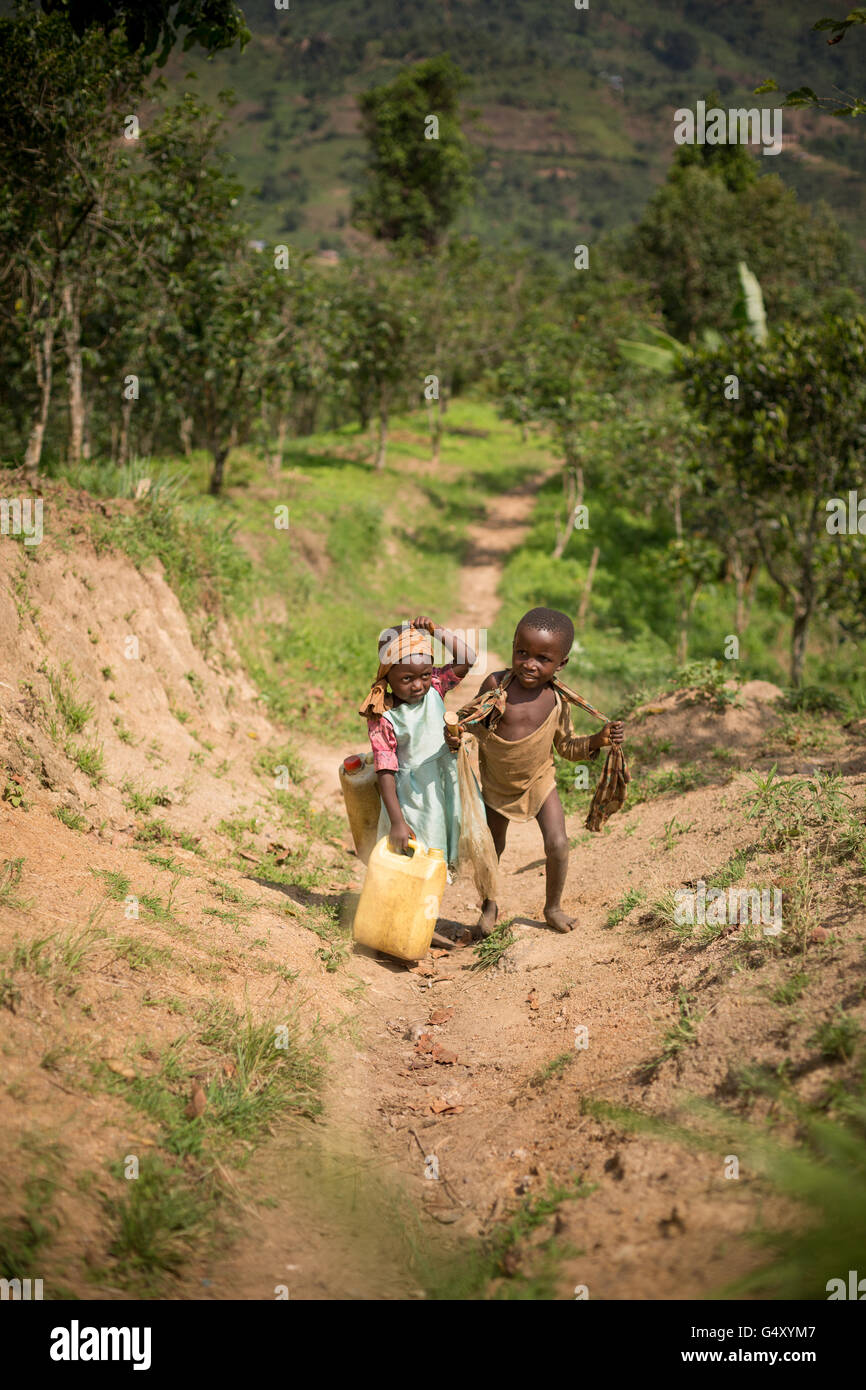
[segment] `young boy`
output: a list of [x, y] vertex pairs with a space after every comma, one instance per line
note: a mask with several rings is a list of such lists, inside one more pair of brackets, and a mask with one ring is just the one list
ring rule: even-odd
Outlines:
[[[568, 704], [550, 682], [566, 666], [574, 637], [573, 623], [563, 612], [537, 607], [523, 616], [514, 635], [511, 669], [490, 674], [481, 685], [478, 698], [497, 688], [506, 695], [482, 723], [472, 724], [471, 731], [479, 739], [479, 763], [487, 820], [499, 858], [504, 850], [509, 820], [524, 821], [535, 818], [541, 830], [546, 858], [546, 883], [545, 920], [556, 932], [570, 932], [577, 923], [562, 910], [561, 900], [567, 874], [569, 850], [563, 809], [555, 785], [553, 747], [570, 762], [595, 758], [600, 748], [624, 742], [623, 721], [608, 722], [600, 732], [584, 738], [573, 734]], [[489, 899], [484, 901], [477, 930], [486, 937], [495, 927], [499, 906]]]

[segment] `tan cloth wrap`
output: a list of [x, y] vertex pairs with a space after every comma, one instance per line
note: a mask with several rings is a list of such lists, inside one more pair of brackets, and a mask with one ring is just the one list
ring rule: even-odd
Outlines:
[[597, 756], [598, 750], [590, 751], [590, 738], [574, 735], [568, 703], [554, 690], [555, 704], [546, 720], [532, 733], [517, 741], [508, 741], [481, 725], [472, 727], [471, 731], [479, 740], [479, 766], [484, 802], [510, 820], [525, 821], [535, 818], [555, 786], [555, 767], [552, 753], [553, 747], [569, 761], [582, 761]]
[[367, 697], [359, 708], [359, 713], [364, 716], [381, 715], [385, 710], [393, 707], [393, 695], [387, 690], [386, 677], [392, 666], [404, 662], [411, 656], [423, 656], [433, 661], [433, 647], [431, 634], [418, 628], [407, 627], [397, 633], [380, 652], [379, 666], [376, 678]]

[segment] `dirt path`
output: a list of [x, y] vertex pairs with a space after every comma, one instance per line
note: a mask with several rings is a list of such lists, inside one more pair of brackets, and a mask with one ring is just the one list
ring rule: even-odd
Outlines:
[[[28, 1173], [30, 1131], [60, 1132], [69, 1151], [60, 1254], [81, 1297], [98, 1288], [81, 1270], [104, 1240], [104, 1212], [76, 1181], [161, 1136], [104, 1077], [94, 1092], [90, 1067], [104, 1063], [124, 1084], [150, 1077], [173, 1106], [187, 1077], [224, 1063], [195, 1050], [169, 1075], [162, 1058], [187, 1036], [199, 1005], [269, 1018], [282, 1003], [322, 1029], [330, 1059], [323, 1120], [278, 1126], [271, 1143], [248, 1145], [249, 1163], [226, 1177], [238, 1195], [237, 1240], [220, 1259], [187, 1266], [176, 1290], [181, 1298], [411, 1299], [434, 1287], [430, 1268], [463, 1241], [482, 1236], [554, 1185], [550, 1214], [509, 1253], [508, 1274], [536, 1279], [536, 1297], [567, 1299], [582, 1285], [593, 1298], [686, 1298], [711, 1293], [757, 1260], [739, 1235], [774, 1216], [774, 1201], [744, 1164], [739, 1182], [727, 1181], [725, 1148], [698, 1154], [589, 1113], [593, 1096], [663, 1116], [676, 1113], [685, 1094], [739, 1099], [742, 1069], [802, 1075], [810, 1103], [839, 1082], [840, 1065], [816, 1055], [812, 1033], [840, 1007], [863, 1015], [864, 899], [851, 858], [840, 857], [829, 887], [764, 858], [751, 883], [781, 883], [810, 928], [801, 955], [762, 953], [726, 932], [695, 944], [641, 918], [663, 892], [709, 877], [756, 838], [743, 813], [750, 766], [809, 776], [816, 766], [838, 769], [861, 818], [866, 786], [866, 721], [802, 730], [772, 710], [775, 687], [753, 681], [742, 704], [718, 712], [679, 691], [658, 703], [628, 734], [678, 786], [691, 758], [700, 786], [628, 805], [600, 836], [587, 836], [579, 816], [567, 818], [573, 849], [565, 905], [580, 924], [570, 936], [554, 935], [541, 921], [544, 864], [536, 825], [513, 825], [503, 860], [503, 906], [516, 938], [497, 966], [482, 971], [471, 948], [433, 955], [413, 969], [357, 950], [337, 964], [323, 951], [317, 916], [346, 893], [345, 862], [278, 811], [254, 770], [286, 737], [266, 720], [225, 631], [206, 662], [194, 647], [180, 606], [161, 573], [82, 546], [52, 548], [24, 565], [14, 551], [0, 552], [0, 625], [9, 658], [0, 687], [0, 722], [7, 779], [0, 816], [6, 879], [0, 881], [0, 938], [10, 972], [0, 1019], [8, 1076], [0, 1095], [0, 1159], [5, 1173]], [[489, 630], [495, 618], [500, 567], [528, 525], [535, 489], [527, 484], [493, 501], [485, 521], [472, 529], [453, 626]], [[273, 882], [254, 871], [271, 840], [322, 858], [324, 892]], [[337, 765], [346, 748], [304, 744], [318, 802], [339, 808]], [[445, 890], [442, 927], [469, 925], [478, 914], [474, 891], [460, 882]], [[458, 1298], [476, 1245], [453, 1258], [451, 1292]], [[89, 769], [81, 726], [105, 760], [101, 782]], [[455, 704], [503, 657], [489, 650]], [[609, 916], [629, 889], [643, 895], [645, 907]], [[76, 716], [76, 740], [57, 730], [60, 708]], [[146, 907], [141, 920], [128, 920], [129, 890]], [[799, 979], [793, 1008], [773, 996]], [[128, 659], [130, 627], [139, 639], [140, 657]], [[107, 1273], [99, 1296], [121, 1297]], [[85, 613], [90, 642], [79, 641]]]
[[[205, 1271], [208, 1298], [270, 1298], [281, 1283], [293, 1298], [420, 1298], [425, 1269], [460, 1239], [482, 1236], [526, 1200], [550, 1189], [571, 1194], [514, 1256], [514, 1273], [557, 1251], [540, 1297], [571, 1298], [579, 1285], [593, 1298], [683, 1298], [709, 1294], [752, 1267], [758, 1258], [740, 1238], [760, 1216], [771, 1221], [777, 1206], [750, 1181], [727, 1182], [724, 1151], [698, 1154], [625, 1131], [584, 1111], [592, 1096], [666, 1112], [687, 1088], [705, 1096], [724, 1083], [734, 1057], [755, 1055], [756, 1037], [780, 1037], [765, 991], [727, 964], [723, 940], [690, 955], [628, 921], [609, 926], [609, 912], [627, 890], [641, 890], [650, 902], [672, 886], [708, 876], [749, 839], [739, 804], [747, 779], [737, 775], [726, 785], [655, 799], [616, 815], [604, 834], [588, 837], [577, 816], [567, 822], [574, 846], [564, 905], [581, 923], [571, 935], [556, 935], [541, 922], [545, 864], [537, 825], [512, 825], [503, 862], [503, 903], [517, 939], [497, 967], [480, 971], [471, 948], [432, 955], [414, 969], [355, 950], [348, 968], [355, 987], [345, 1035], [335, 1046], [325, 1125], [313, 1134], [287, 1130], [254, 1161], [244, 1180], [252, 1197], [266, 1193], [271, 1206], [255, 1215], [220, 1267]], [[534, 499], [534, 486], [526, 485], [492, 502], [487, 518], [472, 531], [454, 626], [489, 630], [498, 608], [496, 588], [504, 557], [520, 542]], [[709, 1043], [685, 1065], [672, 1059], [641, 1080], [641, 1065], [658, 1053], [665, 1029], [676, 1021], [681, 992], [708, 990], [718, 987], [700, 1030]], [[749, 712], [684, 715], [702, 738], [726, 744], [753, 719], [752, 752], [768, 716]], [[473, 888], [458, 882], [444, 892], [441, 927], [472, 923], [478, 911]], [[323, 796], [335, 804], [335, 751], [306, 747]], [[490, 651], [451, 703], [459, 703], [502, 658]], [[685, 830], [669, 845], [671, 820]]]
[[[478, 1236], [524, 1196], [544, 1191], [549, 1180], [567, 1188], [580, 1179], [604, 1183], [598, 1195], [565, 1208], [575, 1213], [572, 1243], [586, 1254], [564, 1266], [561, 1278], [591, 1285], [594, 1297], [679, 1297], [707, 1289], [742, 1266], [742, 1255], [724, 1256], [724, 1238], [749, 1220], [743, 1203], [704, 1200], [717, 1165], [691, 1158], [687, 1174], [656, 1146], [652, 1178], [641, 1143], [620, 1141], [579, 1111], [580, 1096], [607, 1093], [657, 1047], [662, 1022], [673, 1013], [671, 968], [655, 947], [606, 927], [607, 911], [628, 888], [660, 882], [653, 845], [671, 804], [640, 808], [638, 834], [625, 817], [573, 852], [565, 905], [581, 924], [570, 936], [555, 935], [541, 921], [544, 887], [540, 833], [534, 823], [512, 826], [503, 864], [505, 910], [514, 920], [516, 943], [498, 968], [478, 972], [471, 949], [429, 957], [416, 971], [356, 951], [350, 970], [365, 987], [358, 1013], [360, 1036], [333, 1079], [328, 1107], [331, 1133], [344, 1148], [342, 1192], [331, 1183], [324, 1203], [313, 1176], [318, 1165], [301, 1158], [309, 1200], [299, 1206], [298, 1156], [284, 1143], [257, 1164], [251, 1180], [274, 1191], [278, 1205], [253, 1223], [210, 1284], [210, 1297], [261, 1297], [283, 1268], [294, 1298], [412, 1297], [418, 1285], [408, 1211], [427, 1213], [421, 1227], [435, 1247], [437, 1230], [450, 1236]], [[489, 630], [498, 609], [497, 585], [504, 557], [519, 544], [531, 511], [538, 480], [494, 500], [485, 521], [472, 529], [454, 626]], [[478, 915], [474, 889], [459, 882], [445, 890], [442, 923], [469, 924]], [[332, 801], [334, 751], [306, 746], [318, 784]], [[562, 1095], [549, 1096], [542, 1075], [553, 1060], [574, 1079]], [[455, 703], [503, 659], [489, 649]], [[441, 1063], [415, 1051], [415, 1037], [424, 1030], [445, 1053]], [[722, 862], [734, 837], [718, 828], [712, 860]], [[357, 1196], [353, 1240], [345, 1241], [348, 1189]], [[384, 1224], [373, 1216], [388, 1200], [393, 1220]], [[274, 1166], [283, 1151], [285, 1182], [275, 1182]], [[682, 864], [668, 862], [666, 875], [682, 873]], [[573, 820], [568, 831], [582, 838], [583, 826]]]

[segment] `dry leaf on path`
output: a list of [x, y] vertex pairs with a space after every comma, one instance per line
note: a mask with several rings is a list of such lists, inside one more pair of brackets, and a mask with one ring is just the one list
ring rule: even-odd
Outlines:
[[415, 1051], [420, 1054], [428, 1053], [433, 1050], [434, 1042], [432, 1035], [428, 1033], [421, 1033], [417, 1039], [415, 1045]]
[[430, 1109], [435, 1114], [456, 1114], [463, 1113], [465, 1108], [463, 1104], [449, 1102], [443, 1098], [433, 1098], [430, 1103]]
[[132, 1080], [136, 1078], [136, 1072], [130, 1067], [112, 1059], [105, 1062], [108, 1068], [123, 1078]]
[[539, 1008], [539, 999], [537, 990], [533, 987], [527, 997], [527, 1001], [529, 1004], [531, 1009], [536, 1010]]
[[207, 1099], [204, 1091], [200, 1084], [195, 1084], [192, 1090], [190, 1101], [186, 1107], [184, 1113], [187, 1118], [191, 1119], [199, 1117], [203, 1114], [207, 1104]]
[[452, 1065], [458, 1061], [457, 1054], [446, 1049], [437, 1042], [433, 1047], [432, 1052], [433, 1060], [438, 1063], [444, 1065]]
[[428, 1019], [428, 1025], [434, 1026], [443, 1024], [449, 1021], [452, 1017], [454, 1013], [454, 1006], [444, 1006], [434, 1009], [431, 1013]]

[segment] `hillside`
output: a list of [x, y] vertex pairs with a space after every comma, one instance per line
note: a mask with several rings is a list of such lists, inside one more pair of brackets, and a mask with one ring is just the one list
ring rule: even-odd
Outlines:
[[[539, 921], [543, 864], [536, 826], [515, 826], [504, 859], [506, 923], [484, 948], [436, 952], [413, 968], [352, 947], [349, 923], [362, 872], [347, 846], [336, 786], [337, 761], [362, 742], [355, 723], [328, 728], [299, 711], [318, 742], [267, 713], [239, 655], [244, 622], [179, 601], [159, 560], [125, 554], [123, 516], [145, 531], [148, 500], [101, 499], [47, 480], [44, 544], [0, 548], [0, 632], [7, 655], [0, 692], [0, 743], [5, 773], [0, 815], [0, 1037], [2, 1041], [0, 1254], [5, 1272], [49, 1278], [45, 1297], [272, 1299], [280, 1286], [294, 1299], [529, 1298], [676, 1298], [715, 1294], [764, 1267], [768, 1256], [746, 1239], [759, 1220], [788, 1255], [751, 1292], [822, 1298], [826, 1278], [848, 1267], [863, 1205], [862, 1144], [850, 1135], [862, 1094], [865, 739], [863, 720], [792, 710], [773, 684], [672, 690], [633, 709], [628, 744], [634, 776], [628, 805], [598, 837], [583, 831], [587, 795], [560, 769], [573, 855], [565, 905], [580, 918], [573, 935], [554, 936]], [[450, 619], [498, 633], [501, 567], [525, 539], [548, 462], [535, 446], [490, 484], [491, 501], [452, 523], [452, 559], [439, 581]], [[749, 923], [679, 922], [672, 894], [698, 885], [781, 890], [782, 936]], [[274, 483], [253, 458], [223, 505], [244, 514], [243, 545], [260, 577], [273, 561], [250, 524]], [[301, 523], [293, 564], [315, 585], [328, 543], [353, 544], [338, 513], [322, 517], [324, 548]], [[438, 929], [458, 940], [478, 912], [474, 892], [460, 879], [446, 890]], [[459, 437], [444, 453], [446, 486], [471, 488], [477, 465]], [[383, 584], [398, 582], [402, 515], [383, 518]], [[399, 477], [422, 498], [430, 464], [404, 441]], [[811, 1210], [820, 1216], [820, 1241], [803, 1255], [797, 1246]], [[848, 1153], [841, 1206], [831, 1154]], [[803, 1168], [778, 1160], [796, 1137]]]
[[[190, 70], [199, 74], [198, 88], [212, 97], [228, 86], [237, 93], [229, 144], [246, 187], [259, 190], [245, 204], [255, 235], [269, 241], [285, 235], [298, 245], [341, 250], [359, 243], [347, 220], [363, 156], [355, 100], [357, 93], [394, 75], [400, 66], [447, 51], [474, 80], [466, 106], [478, 114], [469, 127], [480, 156], [477, 199], [457, 227], [492, 244], [526, 246], [563, 256], [576, 237], [590, 239], [636, 222], [653, 188], [663, 179], [673, 152], [673, 111], [717, 91], [724, 107], [773, 103], [752, 92], [770, 74], [784, 90], [808, 84], [821, 94], [858, 89], [865, 61], [858, 33], [833, 48], [810, 30], [817, 8], [806, 0], [780, 7], [760, 0], [668, 0], [650, 7], [628, 0], [611, 12], [529, 0], [507, 8], [488, 0], [442, 0], [421, 7], [401, 0], [349, 0], [336, 6], [312, 0], [283, 12], [261, 0], [249, 0], [244, 8], [253, 37], [243, 54], [218, 55], [210, 60], [177, 53], [166, 68], [171, 88], [180, 90]], [[823, 197], [861, 246], [866, 158], [862, 122], [845, 122], [797, 110], [784, 112], [785, 147], [780, 157], [758, 159], [810, 202]]]

